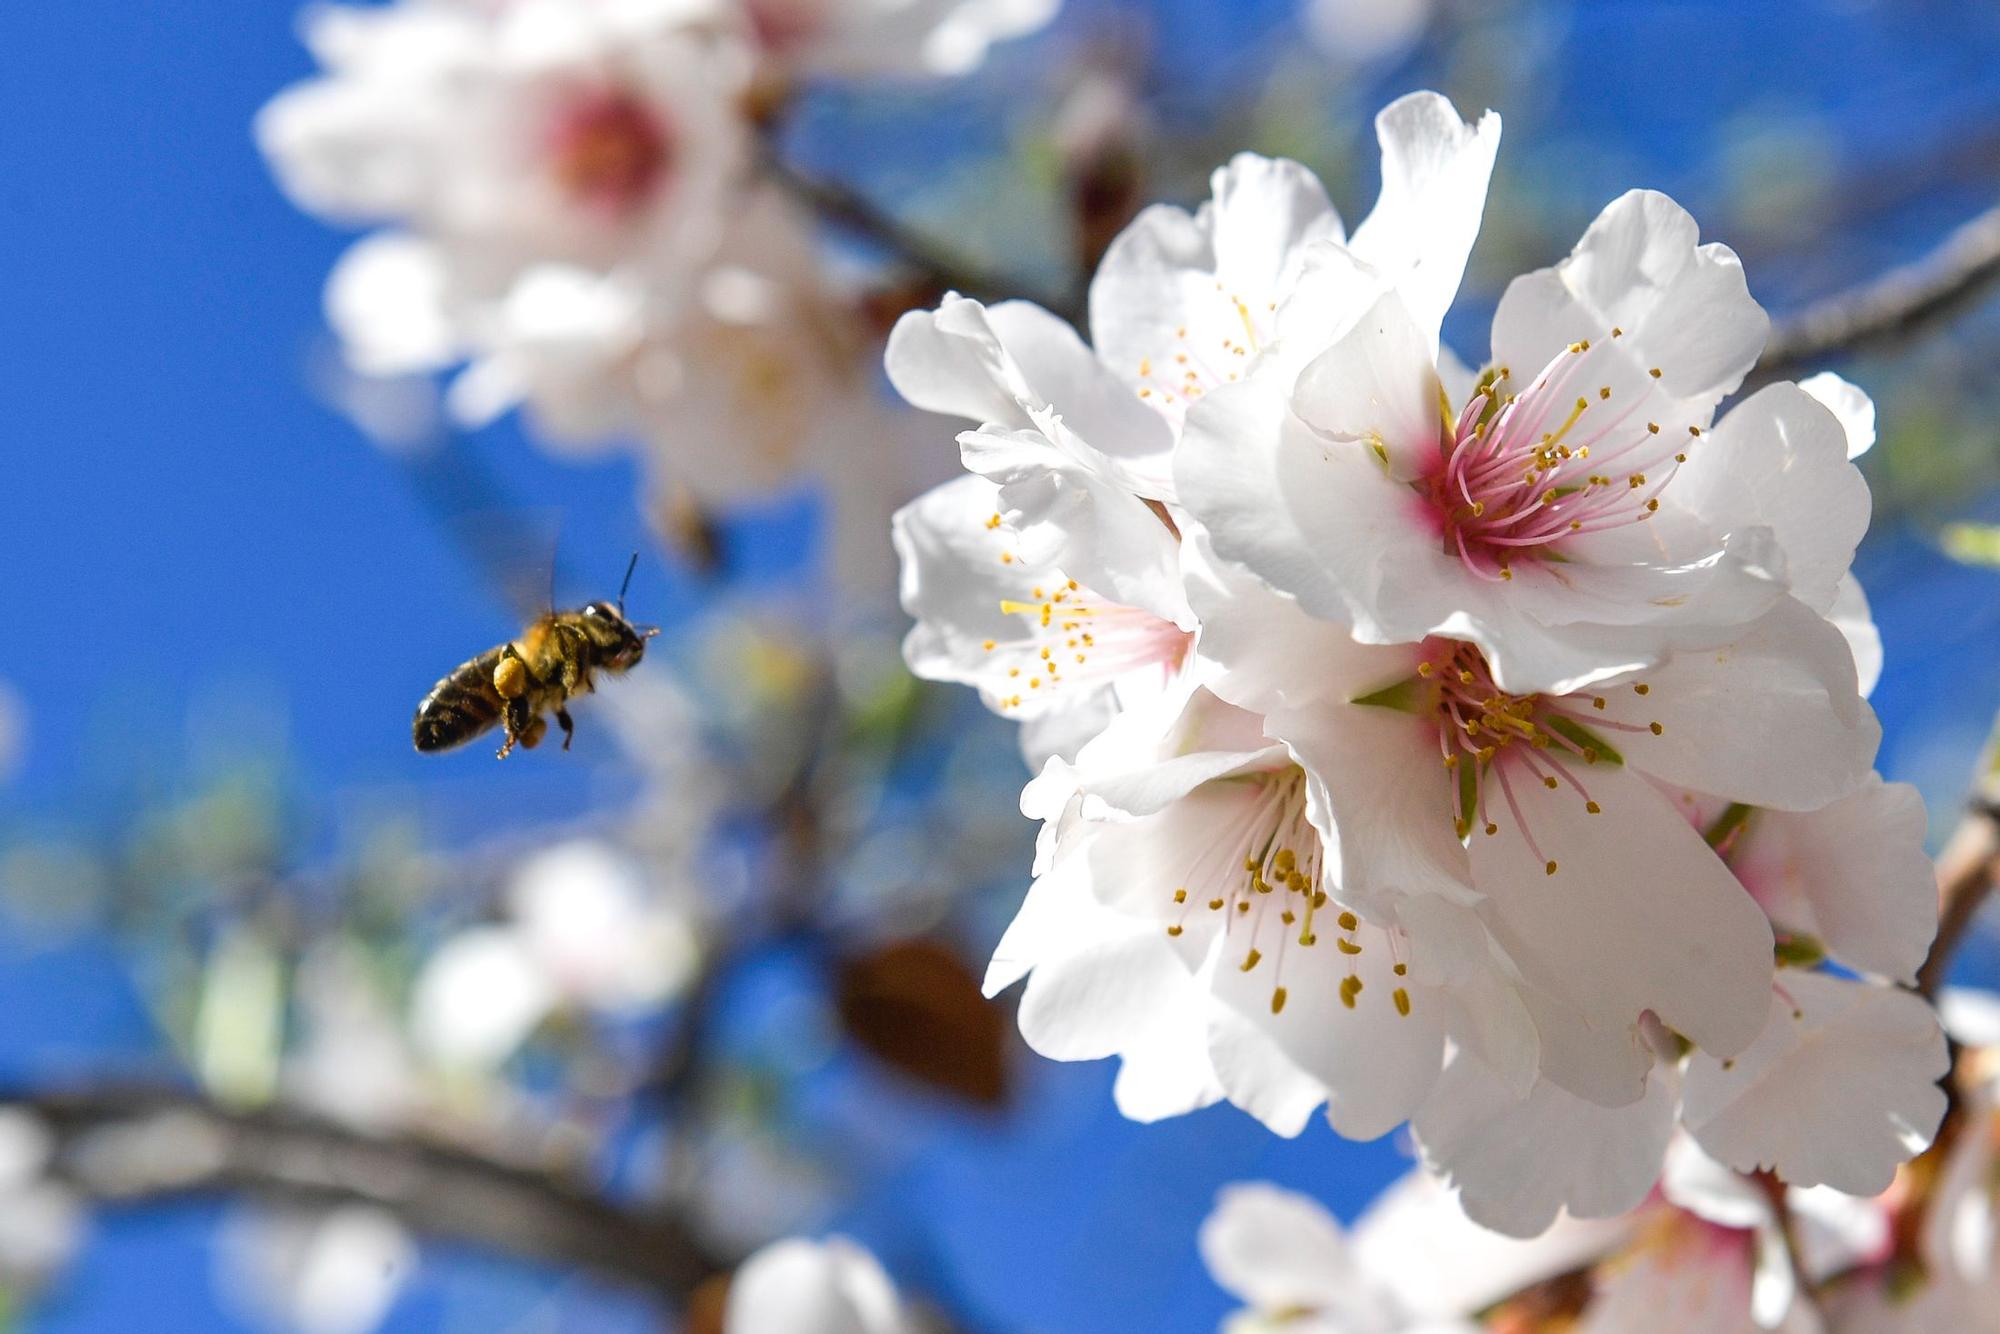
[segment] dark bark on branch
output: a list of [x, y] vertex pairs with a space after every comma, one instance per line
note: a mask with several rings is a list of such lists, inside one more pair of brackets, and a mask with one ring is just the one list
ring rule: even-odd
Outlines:
[[2000, 206], [1995, 206], [1958, 228], [1937, 249], [1917, 262], [1890, 271], [1851, 290], [1824, 299], [1774, 326], [1764, 353], [1753, 373], [1754, 383], [1793, 378], [1813, 371], [1827, 358], [1895, 346], [1978, 301], [2000, 280]]
[[323, 1207], [357, 1203], [381, 1206], [418, 1233], [475, 1245], [545, 1264], [584, 1269], [644, 1289], [679, 1307], [704, 1279], [729, 1267], [674, 1216], [608, 1201], [582, 1181], [417, 1135], [390, 1137], [363, 1133], [311, 1113], [278, 1107], [236, 1111], [216, 1106], [196, 1093], [167, 1087], [128, 1086], [0, 1095], [0, 1106], [27, 1111], [49, 1128], [55, 1141], [51, 1173], [99, 1206], [228, 1195]]

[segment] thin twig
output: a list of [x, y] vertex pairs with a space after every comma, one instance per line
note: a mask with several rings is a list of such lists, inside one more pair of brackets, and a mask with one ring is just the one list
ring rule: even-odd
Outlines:
[[676, 1216], [609, 1201], [579, 1180], [416, 1135], [384, 1136], [361, 1132], [314, 1114], [280, 1107], [231, 1111], [194, 1092], [169, 1087], [124, 1086], [61, 1092], [23, 1092], [0, 1096], [0, 1106], [30, 1112], [55, 1136], [51, 1173], [99, 1205], [131, 1204], [177, 1198], [241, 1195], [324, 1207], [357, 1203], [383, 1207], [416, 1232], [477, 1245], [543, 1263], [582, 1268], [640, 1287], [678, 1305], [706, 1278], [727, 1268]]
[[804, 174], [773, 151], [763, 157], [768, 173], [821, 217], [876, 244], [932, 286], [988, 302], [1019, 298], [1031, 299], [1080, 329], [1085, 323], [1084, 301], [1078, 296], [1035, 295], [1033, 285], [992, 272], [916, 232], [859, 193], [843, 185]]
[[1975, 802], [1949, 840], [1937, 862], [1939, 925], [1928, 956], [1918, 976], [1918, 991], [1933, 998], [1946, 977], [1951, 959], [2000, 875], [2000, 809], [1983, 798]]
[[1813, 369], [1827, 358], [1897, 345], [1980, 299], [2000, 278], [2000, 206], [1995, 206], [1958, 228], [1936, 249], [1917, 262], [1892, 270], [1857, 287], [1817, 302], [1775, 326], [1753, 375], [1758, 383], [1795, 377]]

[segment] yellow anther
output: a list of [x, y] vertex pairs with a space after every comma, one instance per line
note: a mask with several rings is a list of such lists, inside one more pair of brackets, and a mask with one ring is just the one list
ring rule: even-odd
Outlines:
[[1419, 664], [1417, 668], [1417, 676], [1424, 678], [1428, 678], [1434, 674], [1435, 669], [1432, 663], [1426, 661]]
[[1600, 399], [1607, 400], [1613, 395], [1610, 386], [1605, 386], [1600, 389], [1599, 393]]
[[1285, 1005], [1287, 994], [1286, 989], [1281, 986], [1274, 989], [1271, 1000], [1271, 1012], [1275, 1015], [1281, 1013]]
[[1340, 952], [1347, 955], [1357, 955], [1362, 952], [1362, 946], [1357, 943], [1342, 939], [1336, 939], [1336, 945]]
[[1703, 434], [1699, 427], [1690, 425], [1688, 430], [1691, 437], [1698, 438]]
[[1552, 876], [1557, 872], [1558, 866], [1557, 861], [1551, 860], [1545, 864], [1545, 875]]
[[1657, 721], [1649, 723], [1649, 729], [1653, 735], [1658, 736], [1663, 734], [1663, 725]]
[[1644, 683], [1635, 683], [1633, 687], [1635, 694], [1642, 696], [1649, 694], [1650, 688], [1648, 684]]
[[1656, 379], [1660, 378], [1662, 374], [1662, 369], [1655, 367], [1650, 369], [1648, 373], [1651, 377]]
[[983, 646], [984, 650], [990, 652], [994, 650], [996, 646], [996, 641], [989, 639], [983, 642]]
[[1224, 900], [1218, 897], [1210, 900], [1208, 904], [1209, 909], [1213, 911], [1218, 911], [1222, 909], [1224, 905]]
[[1484, 825], [1484, 833], [1488, 836], [1492, 836], [1497, 835], [1498, 827], [1495, 823], [1489, 822]]
[[1173, 902], [1177, 904], [1181, 904], [1186, 902], [1188, 896], [1186, 888], [1179, 888], [1174, 891], [1173, 898]]
[[1253, 947], [1249, 951], [1240, 967], [1241, 971], [1247, 973], [1253, 970], [1262, 957], [1261, 953]]
[[1543, 782], [1546, 788], [1553, 790], [1559, 786], [1558, 781], [1553, 775], [1543, 777]]
[[1393, 971], [1398, 977], [1407, 975], [1407, 964], [1399, 962], [1393, 965]]
[[1167, 926], [1166, 933], [1169, 937], [1178, 937], [1183, 934], [1183, 927], [1177, 924], [1172, 924]]
[[1649, 422], [1647, 428], [1649, 433], [1654, 434], [1658, 434], [1660, 430], [1659, 424], [1655, 423]]
[[1350, 911], [1344, 911], [1339, 914], [1337, 921], [1341, 929], [1345, 931], [1354, 931], [1358, 926], [1358, 919], [1355, 914]]
[[1587, 813], [1595, 815], [1601, 813], [1601, 808], [1599, 804], [1593, 800], [1586, 801], [1586, 809]]
[[1392, 993], [1392, 1000], [1399, 1015], [1405, 1017], [1409, 1016], [1411, 1009], [1410, 999], [1407, 992], [1404, 988], [1398, 987]]
[[1250, 902], [1247, 900], [1240, 900], [1237, 904], [1237, 910], [1239, 914], [1247, 914], [1250, 910]]

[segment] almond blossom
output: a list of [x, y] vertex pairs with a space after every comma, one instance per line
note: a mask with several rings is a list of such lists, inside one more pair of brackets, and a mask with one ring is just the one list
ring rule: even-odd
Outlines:
[[[919, 624], [907, 643], [910, 666], [921, 676], [976, 684], [990, 707], [1025, 719], [1028, 756], [1069, 755], [1120, 709], [1170, 682], [1185, 657], [1192, 620], [1178, 586], [1178, 534], [1171, 457], [1189, 403], [1247, 373], [1271, 344], [1285, 345], [1287, 312], [1323, 321], [1322, 306], [1289, 302], [1313, 243], [1350, 240], [1319, 183], [1298, 164], [1243, 154], [1213, 175], [1211, 200], [1193, 214], [1167, 205], [1145, 209], [1112, 244], [1090, 288], [1092, 348], [1051, 314], [1022, 301], [984, 307], [954, 296], [933, 312], [904, 316], [885, 357], [891, 380], [911, 404], [980, 423], [959, 437], [966, 468], [986, 481], [954, 482], [916, 501], [896, 518], [897, 547], [904, 560], [903, 603]], [[1395, 102], [1378, 120], [1385, 183], [1377, 206], [1350, 239], [1352, 248], [1444, 307], [1470, 247], [1498, 134], [1497, 119], [1468, 129], [1434, 93]]]
[[742, 1264], [731, 1280], [721, 1324], [724, 1334], [912, 1334], [921, 1327], [905, 1310], [892, 1282], [870, 1252], [845, 1238], [836, 1236], [819, 1241], [792, 1237], [766, 1246]]
[[1638, 190], [1608, 205], [1564, 263], [1514, 280], [1494, 316], [1492, 362], [1469, 383], [1438, 350], [1438, 326], [1463, 263], [1464, 246], [1416, 234], [1403, 242], [1417, 254], [1405, 272], [1386, 268], [1363, 248], [1322, 241], [1310, 248], [1293, 302], [1327, 312], [1316, 339], [1207, 394], [1190, 415], [1175, 481], [1223, 559], [1239, 563], [1369, 643], [1415, 642], [1442, 633], [1476, 644], [1505, 690], [1565, 692], [1660, 661], [1674, 648], [1725, 644], [1789, 594], [1820, 614], [1829, 611], [1868, 517], [1868, 491], [1851, 462], [1841, 418], [1796, 384], [1765, 387], [1717, 421], [1714, 408], [1744, 380], [1769, 325], [1726, 246], [1697, 243], [1696, 223], [1667, 196]]
[[1347, 1230], [1311, 1198], [1259, 1182], [1225, 1186], [1198, 1234], [1203, 1260], [1217, 1283], [1248, 1304], [1223, 1326], [1231, 1334], [1295, 1331], [1299, 1334], [1398, 1334], [1403, 1331], [1473, 1330], [1482, 1327], [1477, 1313], [1520, 1289], [1587, 1265], [1627, 1240], [1633, 1229], [1629, 1221], [1586, 1223], [1567, 1219], [1538, 1239], [1525, 1242], [1499, 1236], [1473, 1224], [1432, 1179], [1413, 1173], [1394, 1184]]
[[1165, 514], [1172, 427], [1124, 387], [1065, 324], [1038, 307], [1014, 301], [987, 309], [970, 300], [950, 297], [937, 311], [906, 314], [891, 337], [886, 361], [892, 381], [910, 403], [982, 422], [959, 437], [969, 475], [934, 489], [898, 512], [893, 537], [903, 562], [902, 601], [918, 622], [904, 646], [911, 669], [923, 677], [976, 683], [989, 706], [1030, 723], [1024, 742], [1032, 757], [1075, 751], [1125, 703], [1157, 692], [1172, 680], [1186, 658], [1193, 622], [1180, 582], [1177, 537]]
[[[744, 167], [746, 142], [733, 102], [743, 85], [743, 63], [684, 26], [688, 7], [679, 0], [614, 0], [590, 4], [521, 0], [490, 8], [441, 0], [409, 0], [377, 9], [330, 7], [313, 12], [304, 34], [326, 73], [281, 94], [258, 115], [257, 137], [283, 186], [302, 207], [341, 222], [389, 225], [396, 229], [353, 250], [329, 282], [329, 312], [360, 369], [379, 374], [436, 369], [457, 360], [482, 304], [501, 296], [521, 270], [540, 262], [574, 263], [601, 270], [623, 265], [671, 276], [710, 251], [724, 230], [724, 202]], [[439, 314], [399, 333], [385, 320], [348, 328], [373, 307], [404, 308], [419, 296]]]

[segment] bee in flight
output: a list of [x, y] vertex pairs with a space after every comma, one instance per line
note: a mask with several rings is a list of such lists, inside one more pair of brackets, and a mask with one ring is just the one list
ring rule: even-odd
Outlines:
[[632, 625], [624, 615], [624, 600], [638, 557], [634, 552], [615, 604], [599, 601], [573, 611], [547, 612], [528, 625], [520, 636], [468, 660], [434, 686], [418, 706], [413, 725], [414, 747], [422, 752], [447, 750], [464, 744], [500, 723], [506, 737], [497, 754], [504, 759], [516, 745], [535, 748], [547, 730], [546, 714], [552, 713], [563, 734], [563, 749], [569, 750], [575, 726], [565, 704], [575, 695], [594, 691], [593, 673], [622, 674], [643, 658], [646, 643], [659, 629]]

